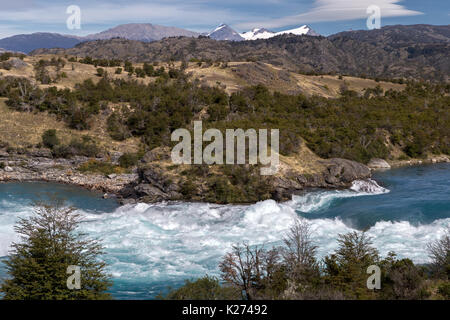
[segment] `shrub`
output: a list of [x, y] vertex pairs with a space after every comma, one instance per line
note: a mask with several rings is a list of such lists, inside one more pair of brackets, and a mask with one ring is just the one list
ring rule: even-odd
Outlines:
[[438, 289], [438, 293], [443, 296], [446, 300], [449, 300], [450, 298], [450, 282], [446, 282], [439, 285]]
[[97, 144], [91, 137], [87, 136], [83, 136], [80, 140], [75, 138], [67, 145], [59, 145], [53, 148], [53, 155], [58, 158], [69, 158], [73, 156], [95, 157], [101, 153], [101, 149]]
[[97, 73], [96, 75], [100, 77], [103, 77], [105, 73], [105, 70], [102, 68], [97, 68]]
[[123, 168], [129, 168], [134, 166], [137, 165], [139, 158], [137, 154], [129, 153], [124, 153], [119, 159], [119, 165]]
[[427, 294], [424, 288], [424, 276], [423, 271], [416, 266], [414, 264], [410, 259], [403, 259], [401, 260], [395, 260], [387, 265], [385, 265], [383, 269], [387, 269], [385, 277], [383, 281], [382, 296], [385, 299], [415, 300], [424, 298]]
[[48, 148], [52, 149], [56, 146], [60, 144], [60, 142], [57, 136], [56, 130], [55, 129], [51, 129], [46, 131], [45, 131], [42, 136], [42, 141], [44, 146]]
[[120, 115], [117, 113], [113, 113], [107, 120], [107, 129], [110, 136], [115, 140], [119, 141], [123, 141], [131, 137], [131, 135], [130, 131], [126, 125], [123, 122]]
[[166, 300], [236, 300], [240, 298], [240, 293], [237, 288], [231, 287], [221, 286], [218, 279], [212, 277], [206, 276], [194, 281], [186, 280], [185, 285], [178, 289], [171, 291], [164, 297], [159, 297]]

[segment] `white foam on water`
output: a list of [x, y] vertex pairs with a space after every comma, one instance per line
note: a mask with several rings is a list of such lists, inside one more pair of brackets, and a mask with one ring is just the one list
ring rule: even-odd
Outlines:
[[366, 180], [357, 180], [353, 182], [351, 188], [347, 190], [323, 191], [311, 192], [301, 196], [294, 195], [292, 200], [296, 209], [304, 213], [308, 213], [327, 208], [331, 205], [334, 200], [341, 198], [348, 198], [360, 196], [378, 195], [391, 192], [387, 189], [379, 186], [377, 182], [371, 179]]
[[[252, 244], [281, 245], [281, 240], [298, 216], [296, 210], [311, 212], [330, 205], [334, 199], [346, 197], [385, 193], [387, 190], [370, 182], [355, 182], [351, 190], [310, 193], [286, 203], [279, 203], [269, 200], [250, 205], [218, 205], [202, 203], [166, 203], [129, 205], [123, 206], [111, 213], [103, 213], [81, 212], [84, 218], [81, 229], [89, 233], [91, 237], [100, 239], [106, 247], [109, 270], [115, 279], [132, 280], [140, 281], [144, 278], [146, 282], [191, 278], [207, 274], [218, 275], [218, 262], [233, 244], [246, 241]], [[382, 255], [386, 255], [390, 251], [395, 251], [402, 257], [410, 257], [416, 262], [427, 262], [426, 244], [441, 237], [445, 228], [450, 226], [450, 218], [436, 221], [427, 225], [415, 226], [407, 222], [395, 222], [381, 221], [367, 231]], [[320, 258], [337, 248], [337, 236], [354, 230], [337, 219], [310, 219], [315, 240], [320, 249], [319, 254]], [[18, 216], [31, 215], [32, 209], [15, 203], [14, 210], [9, 210], [10, 206], [0, 206], [0, 256], [5, 256], [12, 241], [18, 241], [13, 228]]]

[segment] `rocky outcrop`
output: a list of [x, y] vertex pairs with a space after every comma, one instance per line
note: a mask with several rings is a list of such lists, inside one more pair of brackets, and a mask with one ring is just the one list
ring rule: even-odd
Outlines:
[[87, 157], [75, 157], [71, 159], [52, 159], [49, 150], [43, 149], [37, 150], [30, 150], [25, 154], [9, 154], [5, 152], [0, 153], [0, 182], [4, 182], [17, 181], [21, 182], [30, 181], [41, 181], [70, 184], [86, 188], [91, 190], [95, 190], [114, 195], [118, 194], [125, 187], [138, 179], [138, 173], [124, 174], [117, 174], [112, 177], [99, 174], [88, 174], [77, 171], [76, 168], [83, 163], [89, 160]]
[[366, 166], [357, 162], [344, 159], [335, 159], [325, 160], [321, 161], [324, 165], [325, 171], [313, 174], [299, 174], [294, 171], [289, 171], [280, 177], [276, 177], [272, 180], [273, 198], [278, 201], [283, 201], [290, 200], [293, 194], [300, 193], [307, 189], [316, 188], [325, 188], [330, 189], [349, 188], [354, 180], [363, 180], [371, 177], [371, 170]]
[[[176, 169], [173, 171], [169, 169], [168, 153], [166, 148], [158, 148], [146, 153], [135, 173], [125, 174], [112, 174], [108, 175], [83, 173], [76, 169], [90, 159], [83, 157], [74, 157], [70, 159], [53, 159], [50, 151], [46, 149], [31, 149], [24, 152], [11, 154], [5, 151], [0, 151], [0, 182], [15, 181], [44, 181], [71, 184], [90, 189], [116, 195], [125, 203], [134, 202], [156, 202], [174, 200], [193, 200], [182, 190], [187, 178], [192, 180], [195, 191], [195, 201], [215, 201], [210, 195], [215, 193], [214, 184], [209, 183], [215, 178], [221, 175], [218, 171], [206, 169], [200, 176], [184, 175], [181, 170]], [[370, 178], [371, 172], [367, 166], [353, 161], [342, 159], [319, 160], [322, 169], [312, 174], [299, 173], [290, 167], [274, 176], [268, 177], [263, 182], [268, 191], [268, 196], [278, 201], [290, 200], [293, 194], [299, 193], [312, 188], [347, 188], [351, 186], [353, 181]], [[111, 155], [108, 160], [115, 159], [119, 155]], [[106, 161], [106, 159], [97, 159], [97, 161]]]
[[[315, 188], [325, 188], [329, 189], [344, 188], [349, 188], [354, 180], [363, 180], [371, 177], [371, 171], [367, 166], [353, 161], [342, 159], [331, 159], [329, 160], [323, 160], [324, 171], [312, 174], [300, 174], [293, 170], [288, 170], [279, 175], [267, 178], [268, 188], [271, 196], [274, 200], [281, 201], [291, 200], [293, 194], [299, 193], [305, 190]], [[134, 199], [137, 201], [154, 202], [170, 200], [192, 200], [185, 198], [181, 191], [180, 185], [185, 181], [180, 176], [170, 176], [168, 172], [159, 166], [157, 162], [147, 164], [139, 169], [139, 179], [136, 183], [132, 183], [121, 191], [121, 197], [129, 199]], [[205, 186], [209, 184], [201, 183], [208, 178], [197, 178], [196, 184], [196, 195], [199, 200], [204, 200], [211, 195], [211, 189]]]
[[360, 163], [354, 161], [343, 159], [332, 159], [325, 162], [327, 166], [327, 171], [324, 176], [327, 183], [340, 187], [346, 187], [350, 185], [354, 180], [366, 179], [371, 177], [370, 169], [366, 166]]
[[140, 168], [138, 172], [139, 174], [139, 178], [138, 183], [134, 186], [129, 186], [127, 189], [123, 190], [121, 194], [126, 197], [132, 196], [147, 202], [156, 202], [168, 200], [180, 200], [184, 197], [180, 192], [180, 186], [168, 177], [165, 171], [158, 166], [150, 166], [148, 167]]
[[374, 158], [373, 160], [372, 158], [368, 164], [368, 167], [372, 169], [390, 169], [391, 167], [385, 160], [381, 159]]

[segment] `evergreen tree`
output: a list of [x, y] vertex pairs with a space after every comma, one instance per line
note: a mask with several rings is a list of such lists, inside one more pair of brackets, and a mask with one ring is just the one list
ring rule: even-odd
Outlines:
[[[7, 267], [8, 279], [3, 282], [0, 288], [0, 293], [4, 294], [4, 300], [84, 300], [109, 299], [110, 295], [106, 291], [111, 285], [109, 278], [105, 271], [106, 264], [98, 259], [103, 253], [103, 247], [98, 241], [86, 238], [86, 234], [76, 231], [81, 221], [80, 215], [75, 212], [73, 208], [67, 207], [60, 201], [55, 200], [51, 204], [37, 203], [35, 209], [35, 214], [29, 218], [21, 218], [15, 228], [16, 232], [21, 236], [21, 241], [12, 244], [12, 252], [5, 262]], [[81, 288], [70, 290], [68, 286], [68, 278], [72, 275], [67, 273], [69, 266], [79, 266], [81, 271]]]
[[340, 234], [338, 240], [339, 246], [335, 253], [324, 258], [325, 272], [325, 282], [335, 288], [343, 292], [346, 297], [353, 299], [367, 299], [374, 298], [373, 294], [366, 288], [367, 272], [367, 268], [372, 265], [377, 265], [380, 260], [378, 252], [372, 245], [371, 239], [363, 232], [352, 232], [347, 234]]

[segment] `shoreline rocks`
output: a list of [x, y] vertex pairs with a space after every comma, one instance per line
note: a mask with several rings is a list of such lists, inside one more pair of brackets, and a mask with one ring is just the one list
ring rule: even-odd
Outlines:
[[107, 176], [99, 174], [87, 174], [79, 172], [76, 169], [79, 165], [89, 160], [87, 157], [76, 157], [72, 159], [55, 159], [43, 157], [35, 157], [27, 155], [8, 155], [8, 157], [0, 156], [0, 163], [4, 163], [4, 168], [0, 170], [0, 182], [21, 182], [38, 181], [68, 184], [74, 185], [88, 189], [116, 195], [126, 186], [137, 179], [138, 175], [134, 173], [126, 174], [116, 174], [113, 179]]
[[389, 169], [391, 168], [391, 164], [390, 166], [389, 163], [382, 159], [374, 158], [370, 160], [367, 166], [371, 169], [375, 169], [373, 170], [380, 169]]
[[[159, 150], [148, 155], [142, 162], [143, 166], [138, 169], [136, 173], [104, 175], [78, 172], [76, 168], [91, 159], [84, 157], [75, 157], [71, 159], [52, 159], [50, 153], [43, 149], [31, 151], [25, 154], [9, 154], [0, 150], [0, 182], [11, 182], [42, 181], [75, 185], [87, 189], [101, 192], [107, 197], [117, 197], [122, 204], [141, 202], [146, 202], [150, 203], [175, 200], [190, 201], [182, 193], [182, 180], [169, 175], [157, 162], [166, 157], [161, 157]], [[392, 165], [381, 159], [372, 159], [367, 166], [354, 161], [338, 158], [334, 159], [319, 160], [322, 169], [313, 174], [305, 174], [288, 167], [280, 173], [267, 180], [271, 198], [277, 201], [286, 201], [291, 200], [293, 194], [300, 194], [312, 189], [343, 189], [350, 188], [355, 180], [365, 180], [371, 178], [371, 169], [389, 169]], [[210, 191], [203, 183], [197, 187], [198, 201], [204, 201]], [[430, 159], [429, 163], [442, 162], [450, 162], [447, 156]], [[107, 161], [104, 159], [96, 159], [100, 161]], [[403, 164], [409, 165], [411, 161]]]

